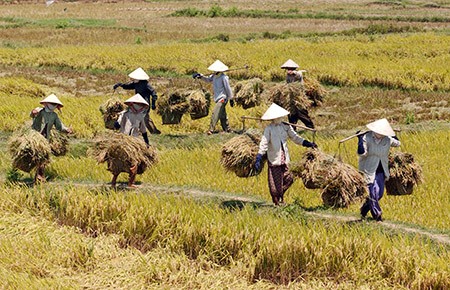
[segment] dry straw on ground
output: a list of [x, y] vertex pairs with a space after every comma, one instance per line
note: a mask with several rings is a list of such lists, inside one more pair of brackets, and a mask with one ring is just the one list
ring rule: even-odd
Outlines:
[[259, 148], [261, 137], [255, 132], [248, 131], [242, 135], [237, 136], [231, 139], [223, 145], [220, 162], [226, 170], [234, 172], [239, 177], [249, 177], [259, 175], [266, 161], [264, 158], [259, 171], [254, 170], [254, 164]]
[[312, 149], [305, 152], [302, 159], [299, 163], [291, 165], [291, 171], [295, 177], [300, 177], [306, 188], [313, 189], [323, 189], [321, 195], [324, 205], [334, 207], [346, 207], [364, 197], [367, 193], [366, 184], [362, 175], [353, 167], [340, 161], [335, 158], [316, 149]]
[[138, 138], [119, 133], [111, 133], [99, 136], [95, 140], [94, 147], [90, 149], [88, 154], [97, 160], [98, 163], [107, 162], [108, 170], [114, 174], [119, 174], [122, 172], [130, 173], [130, 167], [138, 164], [138, 174], [144, 173], [147, 168], [153, 165], [157, 162], [157, 153], [155, 148], [151, 146], [148, 148], [142, 138]]
[[413, 155], [409, 153], [405, 153], [398, 151], [389, 154], [389, 167], [390, 177], [385, 183], [387, 194], [392, 195], [408, 195], [413, 193], [413, 188], [423, 181], [423, 174], [421, 166], [415, 161]]
[[292, 114], [293, 114], [299, 110], [307, 110], [312, 106], [312, 101], [306, 96], [304, 86], [297, 82], [292, 83], [287, 83], [277, 84], [264, 91], [263, 96], [267, 103], [275, 103], [287, 110]]
[[209, 109], [211, 100], [211, 96], [210, 93], [204, 90], [192, 90], [187, 92], [189, 95], [188, 97], [190, 106], [189, 111], [190, 115], [193, 120], [199, 119], [205, 117], [209, 114]]
[[30, 128], [20, 130], [15, 134], [11, 136], [8, 143], [9, 151], [12, 157], [12, 166], [25, 172], [29, 172], [38, 165], [48, 164], [50, 161], [51, 148], [49, 143], [45, 137], [38, 132]]
[[117, 120], [119, 117], [120, 112], [121, 112], [126, 109], [125, 108], [125, 104], [119, 99], [120, 98], [114, 97], [109, 99], [101, 105], [99, 109], [103, 116], [105, 127], [105, 128], [110, 129], [114, 129], [114, 124]]
[[251, 108], [257, 106], [261, 105], [261, 95], [264, 91], [265, 87], [264, 83], [261, 79], [257, 78], [253, 78], [253, 79], [237, 82], [233, 89], [234, 93], [234, 99], [237, 105], [245, 109]]

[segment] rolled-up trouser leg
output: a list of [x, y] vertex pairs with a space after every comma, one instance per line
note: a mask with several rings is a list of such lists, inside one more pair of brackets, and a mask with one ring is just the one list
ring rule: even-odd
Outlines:
[[380, 217], [382, 213], [382, 212], [381, 208], [379, 204], [379, 200], [383, 197], [384, 187], [385, 177], [384, 173], [376, 173], [374, 183], [369, 184], [369, 197], [370, 211], [373, 218], [376, 219]]

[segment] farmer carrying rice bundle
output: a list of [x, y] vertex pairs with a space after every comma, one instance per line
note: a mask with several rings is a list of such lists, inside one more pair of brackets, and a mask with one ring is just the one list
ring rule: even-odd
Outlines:
[[160, 104], [157, 109], [157, 113], [162, 116], [162, 120], [163, 124], [176, 124], [180, 123], [183, 114], [187, 113], [189, 111], [190, 107], [189, 97], [191, 92], [184, 89], [176, 89], [174, 90], [167, 90], [167, 92], [161, 95]]
[[[127, 110], [122, 112], [115, 124], [115, 128], [122, 134], [115, 134], [105, 137], [100, 137], [96, 142], [95, 148], [91, 153], [99, 163], [107, 162], [108, 166], [108, 170], [112, 172], [113, 176], [111, 184], [115, 188], [118, 175], [122, 172], [126, 172], [129, 174], [128, 187], [136, 187], [135, 182], [136, 174], [142, 174], [146, 168], [156, 162], [156, 151], [149, 145], [149, 141], [145, 123], [145, 115], [149, 105], [138, 93], [124, 102], [128, 106]], [[141, 135], [144, 141], [140, 140]]]
[[[140, 94], [149, 105], [151, 102], [151, 109], [156, 111], [156, 106], [157, 96], [156, 92], [149, 82], [149, 77], [143, 69], [139, 67], [128, 75], [133, 81], [126, 83], [116, 83], [113, 87], [114, 90], [120, 87], [126, 90], [134, 90], [136, 94]], [[145, 124], [151, 134], [160, 134], [161, 132], [156, 127], [154, 123], [150, 117], [150, 105], [145, 111]]]
[[241, 135], [237, 136], [231, 139], [222, 146], [221, 163], [226, 170], [234, 172], [239, 177], [249, 177], [258, 175], [261, 171], [267, 158], [262, 158], [259, 170], [255, 170], [254, 166], [255, 160], [259, 150], [259, 144], [262, 138], [255, 132], [248, 131]]
[[[39, 132], [48, 140], [51, 138], [51, 134], [53, 127], [58, 131], [68, 133], [72, 133], [72, 129], [65, 126], [64, 125], [59, 118], [55, 110], [56, 109], [60, 110], [63, 106], [62, 102], [58, 99], [56, 95], [52, 94], [40, 102], [44, 107], [40, 107], [33, 109], [30, 115], [33, 118], [32, 129]], [[43, 161], [36, 164], [36, 169], [35, 182], [45, 182], [45, 167], [48, 162], [44, 160], [40, 160]], [[57, 150], [55, 146], [53, 151], [57, 151], [61, 153], [63, 149]]]
[[379, 202], [383, 195], [385, 183], [385, 179], [389, 179], [389, 161], [388, 159], [390, 148], [400, 146], [400, 141], [395, 137], [395, 133], [388, 121], [384, 118], [365, 125], [370, 131], [358, 135], [358, 147], [357, 152], [359, 156], [359, 169], [364, 175], [369, 191], [369, 196], [361, 207], [360, 211], [362, 218], [365, 218], [369, 210], [373, 218], [377, 221], [382, 222], [382, 211]]
[[268, 180], [269, 190], [274, 204], [279, 205], [284, 203], [284, 194], [292, 184], [294, 180], [292, 175], [289, 171], [288, 166], [290, 159], [287, 143], [288, 138], [297, 144], [311, 148], [317, 148], [317, 144], [308, 141], [299, 136], [290, 125], [283, 123], [283, 118], [290, 113], [276, 104], [272, 104], [260, 119], [265, 120], [270, 120], [271, 122], [264, 130], [259, 146], [259, 150], [255, 160], [255, 171], [261, 171], [263, 156], [267, 154], [268, 165]]
[[233, 95], [232, 90], [229, 83], [229, 77], [224, 73], [229, 70], [227, 66], [219, 60], [217, 60], [207, 68], [214, 73], [206, 77], [202, 74], [198, 73], [193, 74], [193, 79], [201, 79], [204, 81], [212, 83], [213, 87], [214, 98], [215, 106], [211, 118], [209, 129], [207, 132], [208, 136], [214, 133], [217, 122], [220, 120], [221, 126], [224, 132], [232, 132], [230, 131], [226, 109], [227, 102], [230, 101], [230, 106], [233, 107], [234, 106]]
[[190, 91], [189, 92], [189, 98], [188, 96], [190, 106], [189, 108], [189, 112], [192, 120], [200, 119], [201, 118], [206, 117], [209, 113], [209, 109], [211, 100], [211, 96], [210, 93], [203, 90], [192, 90]]
[[119, 98], [115, 97], [114, 99], [114, 97], [107, 100], [101, 105], [99, 109], [103, 116], [105, 127], [105, 128], [110, 129], [115, 129], [114, 124], [117, 120], [121, 112], [125, 109], [125, 105]]
[[338, 160], [332, 156], [319, 150], [308, 150], [303, 155], [303, 157], [299, 163], [293, 164], [291, 171], [294, 177], [300, 177], [305, 187], [311, 189], [322, 189], [321, 195], [324, 205], [332, 207], [346, 207], [366, 195], [366, 184], [362, 175], [353, 167]]

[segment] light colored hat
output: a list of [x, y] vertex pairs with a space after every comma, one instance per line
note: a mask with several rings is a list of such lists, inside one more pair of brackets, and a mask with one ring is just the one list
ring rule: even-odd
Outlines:
[[145, 71], [141, 68], [139, 67], [128, 75], [131, 78], [137, 80], [148, 80], [149, 78], [149, 77]]
[[286, 110], [278, 105], [274, 103], [272, 103], [272, 104], [267, 110], [261, 118], [263, 120], [272, 120], [289, 115], [289, 111]]
[[148, 102], [139, 94], [137, 94], [132, 97], [128, 99], [124, 102], [126, 105], [130, 105], [130, 103], [136, 103], [143, 104], [147, 106], [149, 106]]
[[58, 99], [56, 95], [52, 94], [51, 94], [41, 101], [40, 102], [41, 104], [46, 103], [58, 104], [58, 106], [59, 104], [62, 108], [63, 106], [62, 102]]
[[228, 66], [227, 66], [219, 60], [216, 60], [215, 62], [208, 67], [208, 70], [215, 72], [224, 72], [228, 70], [229, 69]]
[[395, 136], [395, 132], [394, 131], [390, 125], [386, 118], [384, 118], [373, 122], [366, 125], [367, 128], [372, 131], [381, 135], [388, 136]]
[[284, 69], [289, 68], [299, 68], [299, 65], [292, 60], [290, 59], [289, 59], [280, 67]]

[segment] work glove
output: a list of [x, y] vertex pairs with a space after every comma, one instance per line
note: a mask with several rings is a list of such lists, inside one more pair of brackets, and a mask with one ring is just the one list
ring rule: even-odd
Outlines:
[[113, 87], [114, 90], [118, 89], [117, 88], [122, 86], [124, 84], [120, 83], [116, 83]]
[[261, 154], [257, 154], [255, 161], [254, 167], [255, 171], [259, 171], [261, 170], [261, 166], [262, 156]]
[[230, 101], [230, 106], [233, 107], [234, 107], [235, 102], [234, 101], [232, 98]]
[[119, 128], [120, 130], [121, 124], [120, 126], [119, 122], [115, 121], [114, 124], [114, 128], [118, 130]]
[[156, 110], [156, 101], [152, 101], [151, 109], [154, 110]]
[[191, 76], [195, 79], [198, 79], [202, 77], [202, 74], [198, 73], [195, 73]]
[[[357, 153], [360, 154], [364, 154], [365, 152], [364, 146], [363, 143], [363, 138], [365, 134], [362, 134], [357, 136], [358, 138], [358, 144]], [[360, 133], [360, 130], [359, 130], [355, 133], [358, 134]]]
[[310, 148], [316, 148], [318, 147], [316, 143], [307, 141], [308, 140], [304, 140], [302, 143], [302, 146]]

